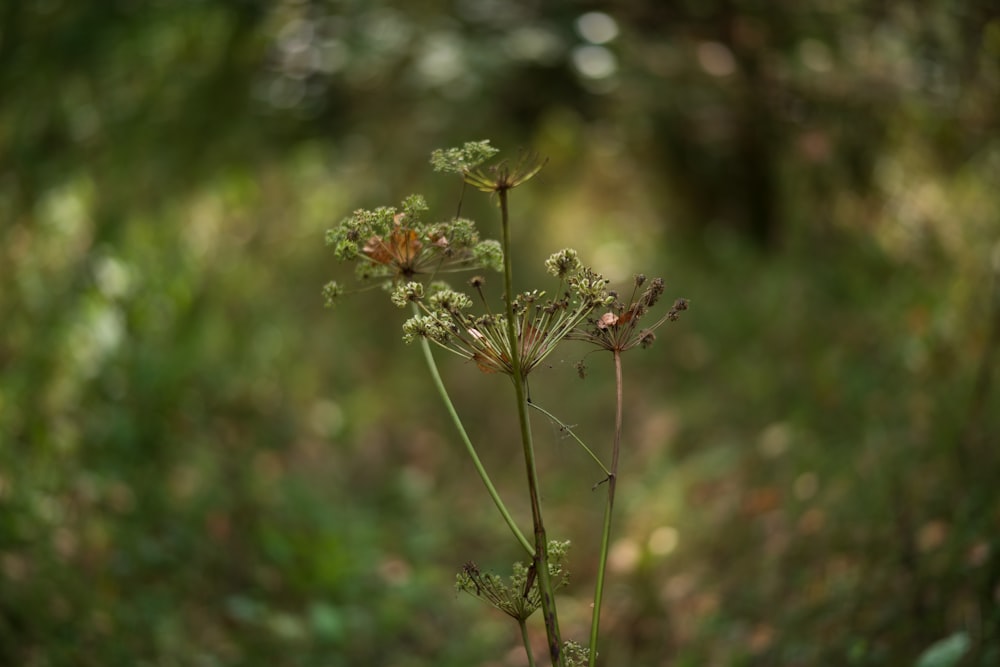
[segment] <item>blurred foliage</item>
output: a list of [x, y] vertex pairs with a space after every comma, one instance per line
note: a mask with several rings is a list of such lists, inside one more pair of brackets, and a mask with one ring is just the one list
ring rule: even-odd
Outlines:
[[[1000, 662], [1000, 401], [996, 388], [1000, 341], [1000, 16], [992, 2], [736, 2], [322, 1], [81, 1], [4, 2], [0, 28], [0, 665], [515, 665], [514, 629], [452, 592], [453, 573], [468, 559], [502, 569], [516, 553], [430, 395], [418, 354], [400, 343], [398, 312], [373, 292], [326, 312], [318, 290], [335, 272], [322, 233], [346, 213], [424, 191], [434, 211], [451, 216], [460, 186], [426, 167], [430, 149], [487, 137], [507, 151], [522, 145], [549, 157], [548, 167], [512, 200], [522, 261], [539, 273], [548, 253], [568, 244], [618, 282], [639, 271], [667, 278], [668, 294], [689, 297], [693, 310], [652, 348], [626, 355], [627, 431], [611, 587], [606, 597], [604, 654], [616, 665], [912, 665], [937, 639], [968, 637], [963, 666]], [[537, 422], [552, 537], [571, 540], [572, 584], [559, 604], [567, 637], [585, 636], [600, 513], [595, 472], [555, 427]], [[488, 465], [514, 508], [526, 516], [502, 383], [457, 362], [444, 370]], [[570, 347], [532, 382], [533, 397], [599, 444], [611, 433], [609, 368], [595, 355], [581, 384], [572, 365], [584, 351]], [[487, 199], [465, 203], [488, 231], [495, 214]]]

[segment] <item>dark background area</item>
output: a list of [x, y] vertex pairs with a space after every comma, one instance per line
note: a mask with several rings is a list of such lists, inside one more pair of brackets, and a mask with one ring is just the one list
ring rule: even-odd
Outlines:
[[[511, 158], [524, 148], [549, 158], [544, 171], [512, 194], [515, 245], [526, 288], [550, 253], [568, 245], [619, 285], [638, 272], [665, 277], [668, 295], [690, 298], [692, 310], [662, 330], [654, 347], [626, 354], [626, 430], [602, 642], [607, 665], [910, 665], [934, 641], [961, 633], [971, 642], [962, 665], [1000, 663], [1000, 197], [1000, 15], [993, 2], [557, 1], [45, 1], [4, 3], [0, 11], [0, 664], [41, 666], [186, 665], [520, 665], [519, 637], [503, 616], [453, 592], [454, 574], [467, 559], [501, 571], [518, 555], [434, 396], [418, 350], [400, 341], [401, 314], [378, 291], [360, 292], [325, 310], [319, 289], [330, 279], [351, 280], [323, 243], [324, 232], [355, 208], [394, 204], [421, 191], [441, 219], [453, 214], [461, 185], [427, 167], [430, 150], [488, 137]], [[571, 540], [571, 584], [559, 601], [564, 635], [585, 640], [603, 502], [595, 469], [558, 430], [540, 419], [535, 429], [551, 536]], [[528, 517], [507, 383], [444, 357], [442, 369], [489, 469], [525, 527]], [[533, 376], [532, 395], [601, 449], [613, 427], [613, 381], [608, 359], [591, 354], [586, 381], [573, 368], [586, 350], [567, 345]], [[485, 195], [465, 202], [486, 236], [497, 236], [496, 210]]]

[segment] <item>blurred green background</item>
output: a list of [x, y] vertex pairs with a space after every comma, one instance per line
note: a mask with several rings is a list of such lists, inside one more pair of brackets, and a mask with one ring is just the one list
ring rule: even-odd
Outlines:
[[[0, 7], [0, 665], [514, 666], [523, 664], [516, 628], [501, 615], [452, 591], [454, 573], [469, 559], [500, 571], [519, 555], [461, 450], [414, 349], [400, 342], [401, 314], [378, 292], [359, 293], [326, 311], [319, 290], [327, 280], [351, 278], [323, 244], [323, 233], [354, 208], [390, 205], [421, 191], [441, 218], [452, 215], [461, 186], [426, 165], [431, 149], [488, 137], [509, 156], [526, 147], [550, 159], [542, 174], [512, 194], [515, 240], [524, 286], [541, 286], [541, 260], [567, 244], [619, 284], [638, 271], [666, 278], [668, 298], [687, 296], [693, 309], [661, 330], [656, 346], [626, 354], [626, 439], [603, 630], [606, 665], [911, 665], [932, 642], [961, 633], [971, 643], [961, 665], [1000, 665], [1000, 110], [1000, 13], [992, 1], [872, 2], [432, 0], [203, 0], [7, 1]], [[590, 491], [600, 475], [557, 429], [538, 419], [536, 433], [551, 537], [570, 539], [573, 582], [559, 602], [565, 636], [585, 640], [604, 494]], [[525, 527], [528, 518], [507, 382], [447, 357], [442, 369], [495, 480]], [[587, 350], [569, 345], [533, 376], [532, 396], [606, 450], [614, 418], [609, 359], [591, 354], [587, 380], [578, 379], [573, 365]], [[486, 197], [466, 197], [465, 209], [495, 238], [497, 213]]]

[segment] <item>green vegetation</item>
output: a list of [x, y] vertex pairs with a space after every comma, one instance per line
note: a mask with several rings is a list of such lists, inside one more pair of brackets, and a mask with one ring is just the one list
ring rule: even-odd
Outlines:
[[[999, 413], [1000, 230], [995, 191], [1000, 165], [1000, 22], [991, 3], [730, 3], [622, 2], [591, 15], [573, 3], [316, 2], [83, 3], [5, 3], [0, 35], [0, 665], [512, 665], [522, 643], [506, 617], [454, 592], [454, 574], [472, 556], [483, 573], [503, 572], [526, 553], [497, 514], [426, 374], [422, 355], [401, 340], [399, 311], [381, 294], [324, 309], [320, 287], [337, 271], [323, 234], [345, 216], [420, 190], [432, 210], [495, 221], [495, 203], [448, 178], [427, 178], [428, 151], [486, 135], [510, 156], [523, 147], [550, 160], [518, 196], [511, 246], [525, 270], [514, 292], [545, 283], [544, 261], [553, 248], [572, 247], [619, 286], [645, 270], [693, 305], [652, 347], [627, 358], [621, 459], [601, 624], [601, 654], [622, 665], [995, 665], [1000, 658]], [[565, 562], [571, 582], [557, 594], [561, 634], [587, 642], [595, 568], [607, 490], [571, 432], [596, 449], [614, 439], [614, 368], [572, 341], [532, 369], [532, 400], [566, 423], [531, 414], [546, 522], [573, 544]], [[518, 525], [529, 523], [518, 434], [509, 428], [505, 382], [470, 371], [470, 361], [439, 353], [440, 373], [494, 483]], [[537, 614], [526, 628], [533, 638], [546, 636]]]

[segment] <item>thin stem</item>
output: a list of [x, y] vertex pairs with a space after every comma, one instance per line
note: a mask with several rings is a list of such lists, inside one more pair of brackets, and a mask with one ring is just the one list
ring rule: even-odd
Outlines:
[[535, 667], [535, 662], [527, 630], [526, 619], [518, 619], [519, 624], [529, 667]]
[[498, 193], [501, 211], [502, 233], [502, 244], [504, 259], [505, 298], [507, 338], [510, 342], [510, 352], [513, 382], [515, 391], [520, 429], [533, 521], [535, 540], [534, 560], [550, 656], [553, 667], [563, 667], [565, 663], [561, 654], [562, 643], [559, 628], [553, 586], [549, 571], [548, 544], [541, 511], [538, 479], [527, 405], [524, 376], [522, 371], [520, 345], [515, 331], [513, 279], [507, 189], [500, 189]]
[[582, 440], [571, 428], [560, 420], [550, 412], [540, 406], [536, 403], [529, 401], [529, 406], [537, 410], [542, 413], [559, 426], [561, 430], [566, 431], [586, 452], [597, 464], [609, 478], [611, 474], [609, 470], [597, 456]]
[[607, 500], [604, 515], [599, 563], [595, 588], [589, 650], [589, 666], [594, 667], [596, 664], [600, 617], [611, 531], [611, 523], [617, 479], [623, 418], [623, 390], [621, 350], [613, 349], [614, 356], [616, 387], [616, 411], [611, 470], [608, 480]]
[[[429, 344], [424, 336], [420, 340], [429, 371], [440, 396], [478, 473], [494, 503], [517, 540], [530, 556], [534, 555], [535, 550], [529, 541], [519, 529], [499, 495], [477, 453], [451, 400], [439, 372]], [[414, 312], [419, 312], [414, 303]]]

